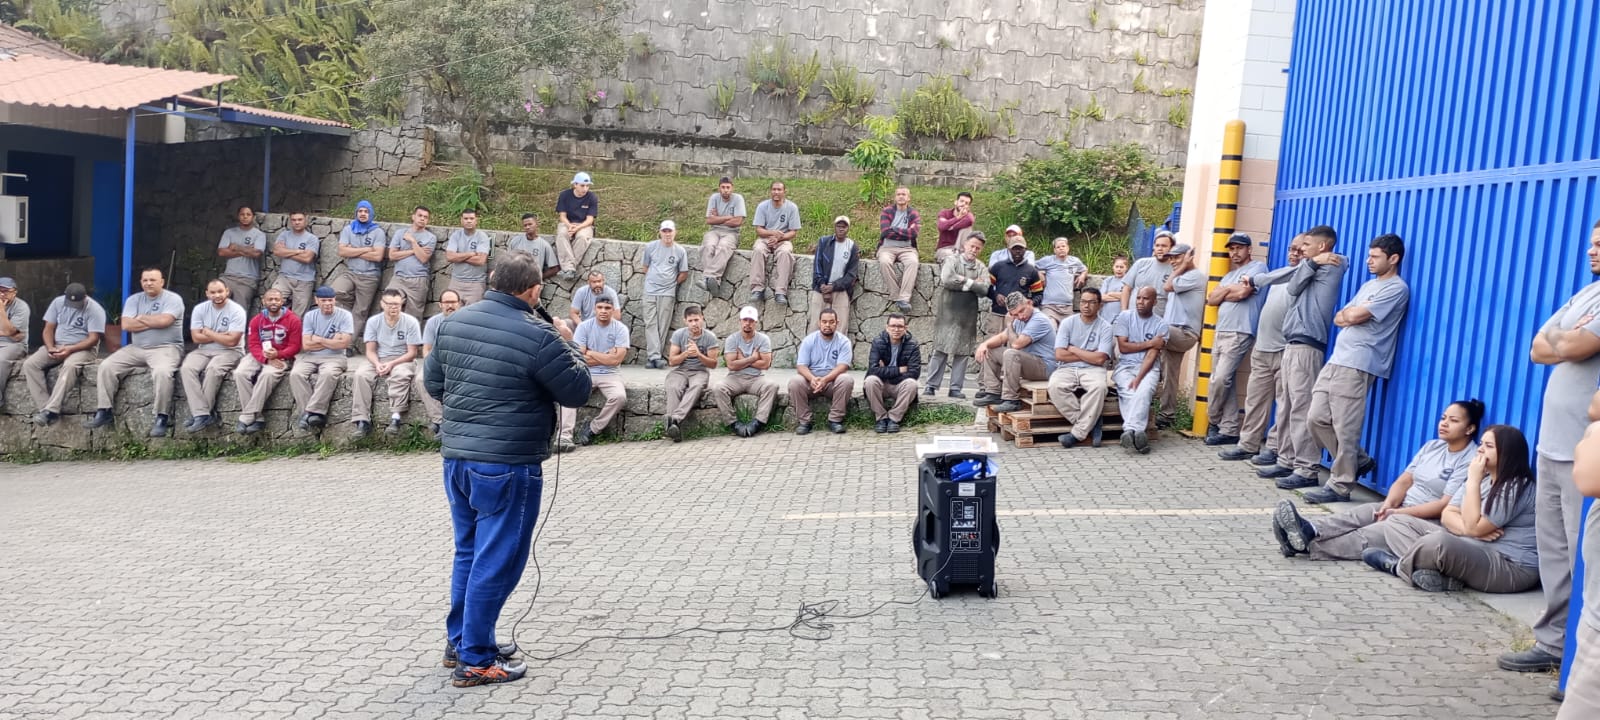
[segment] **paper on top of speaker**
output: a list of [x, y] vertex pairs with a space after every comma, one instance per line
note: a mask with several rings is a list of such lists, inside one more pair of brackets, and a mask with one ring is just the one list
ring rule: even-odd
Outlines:
[[931, 443], [918, 443], [914, 447], [918, 458], [956, 453], [999, 454], [1000, 446], [990, 436], [934, 436]]

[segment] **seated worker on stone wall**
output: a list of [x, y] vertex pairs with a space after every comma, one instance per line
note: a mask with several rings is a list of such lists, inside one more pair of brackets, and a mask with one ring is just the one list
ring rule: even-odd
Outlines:
[[982, 369], [981, 381], [989, 388], [999, 386], [999, 394], [982, 394], [973, 402], [976, 407], [994, 405], [997, 412], [1015, 412], [1022, 409], [1020, 395], [1022, 382], [1047, 380], [1057, 365], [1054, 349], [1055, 327], [1048, 317], [1036, 310], [1031, 300], [1021, 292], [1013, 291], [1004, 299], [1010, 321], [1005, 330], [990, 337], [978, 345], [975, 355]]
[[[745, 306], [738, 312], [740, 331], [730, 335], [725, 343], [722, 355], [729, 371], [723, 381], [716, 386], [713, 396], [723, 422], [740, 437], [752, 437], [763, 429], [770, 420], [779, 388], [777, 383], [764, 377], [764, 372], [772, 366], [771, 338], [757, 330], [760, 315], [754, 306]], [[758, 406], [751, 421], [742, 422], [737, 421], [733, 402], [736, 398], [747, 394], [757, 396]]]
[[1417, 451], [1409, 465], [1390, 487], [1385, 500], [1380, 503], [1368, 503], [1313, 522], [1300, 517], [1293, 500], [1281, 500], [1273, 517], [1273, 531], [1284, 557], [1306, 552], [1313, 560], [1356, 560], [1370, 547], [1386, 548], [1382, 521], [1392, 516], [1407, 515], [1435, 523], [1466, 481], [1468, 463], [1475, 457], [1479, 424], [1484, 414], [1484, 403], [1474, 399], [1454, 402], [1445, 409], [1437, 424], [1437, 438], [1426, 443]]
[[683, 314], [685, 326], [676, 330], [670, 338], [667, 363], [670, 368], [666, 378], [667, 401], [665, 410], [666, 418], [665, 434], [675, 443], [682, 440], [682, 423], [698, 402], [701, 395], [708, 387], [711, 369], [717, 365], [720, 351], [718, 337], [704, 326], [703, 311], [698, 304], [685, 306]]
[[819, 329], [811, 333], [801, 342], [795, 363], [797, 375], [791, 379], [788, 387], [791, 409], [795, 412], [798, 424], [795, 431], [798, 436], [812, 432], [811, 399], [825, 395], [831, 399], [827, 425], [833, 433], [845, 433], [844, 423], [849, 399], [853, 393], [854, 381], [849, 372], [853, 355], [851, 341], [841, 332], [837, 332], [838, 316], [833, 309], [824, 309], [819, 316]]
[[154, 389], [153, 405], [155, 420], [149, 433], [151, 437], [165, 437], [170, 429], [170, 414], [176, 377], [184, 351], [183, 331], [184, 303], [180, 296], [165, 289], [165, 276], [159, 268], [148, 268], [141, 272], [140, 280], [142, 291], [128, 297], [123, 304], [122, 327], [130, 333], [131, 342], [103, 360], [98, 371], [98, 402], [95, 415], [84, 423], [85, 428], [97, 428], [112, 424], [114, 401], [123, 379], [137, 368], [149, 369]]
[[1147, 433], [1150, 407], [1161, 372], [1156, 363], [1166, 342], [1167, 328], [1165, 320], [1153, 312], [1157, 301], [1157, 292], [1152, 286], [1143, 286], [1136, 289], [1134, 309], [1121, 314], [1113, 324], [1113, 335], [1116, 339], [1119, 357], [1112, 375], [1113, 386], [1117, 389], [1123, 424], [1120, 443], [1124, 448], [1147, 455], [1150, 450]]
[[580, 323], [574, 333], [573, 339], [588, 366], [593, 388], [600, 390], [605, 399], [599, 414], [592, 421], [576, 429], [576, 408], [561, 407], [556, 452], [567, 452], [578, 446], [591, 444], [594, 435], [603, 431], [621, 410], [626, 401], [626, 388], [617, 368], [623, 361], [631, 345], [629, 328], [614, 316], [614, 308], [607, 298], [601, 297], [594, 301], [595, 316]]
[[361, 335], [364, 354], [351, 362], [353, 379], [351, 385], [352, 408], [351, 417], [358, 437], [367, 436], [372, 430], [371, 419], [374, 385], [381, 378], [385, 384], [390, 405], [391, 415], [385, 430], [388, 435], [398, 435], [402, 428], [402, 416], [409, 407], [412, 387], [418, 367], [414, 361], [420, 356], [423, 330], [414, 316], [402, 313], [406, 300], [405, 293], [396, 287], [384, 291], [380, 299], [381, 314], [369, 317]]
[[1420, 518], [1402, 515], [1384, 521], [1386, 549], [1374, 547], [1363, 553], [1363, 560], [1374, 568], [1400, 577], [1419, 589], [1432, 592], [1453, 591], [1466, 587], [1488, 593], [1514, 593], [1531, 589], [1539, 584], [1538, 555], [1535, 538], [1535, 486], [1527, 442], [1521, 431], [1508, 425], [1489, 426], [1468, 469], [1465, 483], [1441, 516], [1442, 528]]

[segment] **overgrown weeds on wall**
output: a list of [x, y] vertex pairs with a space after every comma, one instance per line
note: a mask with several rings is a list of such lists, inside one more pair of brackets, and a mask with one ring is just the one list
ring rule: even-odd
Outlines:
[[754, 48], [747, 57], [746, 74], [750, 80], [752, 92], [759, 92], [774, 98], [788, 99], [797, 104], [803, 102], [810, 94], [821, 72], [821, 65], [816, 52], [812, 52], [809, 58], [805, 58], [790, 49], [787, 38], [777, 38], [767, 46]]
[[908, 137], [925, 137], [949, 140], [977, 140], [993, 136], [998, 119], [997, 115], [981, 107], [964, 96], [949, 76], [938, 76], [929, 79], [915, 90], [904, 93], [896, 107], [895, 115], [899, 122], [901, 132]]
[[1144, 148], [1132, 143], [1101, 148], [1080, 149], [1057, 143], [1049, 157], [1022, 161], [1016, 170], [998, 178], [1003, 190], [1014, 197], [1018, 216], [1027, 223], [1046, 228], [1053, 234], [1083, 234], [1109, 227], [1118, 221], [1114, 211], [1119, 198], [1152, 190], [1162, 181], [1159, 168]]
[[863, 122], [868, 132], [845, 155], [846, 159], [863, 174], [859, 182], [861, 202], [872, 204], [877, 204], [887, 199], [894, 192], [896, 166], [904, 154], [897, 144], [899, 137], [899, 120], [892, 116], [868, 116]]

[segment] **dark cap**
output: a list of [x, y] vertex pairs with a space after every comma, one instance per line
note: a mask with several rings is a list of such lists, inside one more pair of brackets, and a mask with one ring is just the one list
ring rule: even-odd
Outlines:
[[1239, 246], [1244, 246], [1248, 247], [1253, 245], [1253, 241], [1249, 235], [1242, 233], [1233, 233], [1226, 242], [1226, 247]]
[[80, 302], [86, 299], [87, 293], [85, 286], [80, 283], [71, 283], [65, 288], [64, 295], [69, 301], [76, 302]]
[[10, 277], [0, 277], [0, 289], [16, 289], [16, 285], [14, 279]]
[[324, 285], [317, 288], [314, 293], [316, 298], [336, 298], [337, 294], [335, 290], [329, 286]]
[[1192, 247], [1190, 245], [1183, 243], [1179, 243], [1172, 247], [1172, 248], [1166, 255], [1166, 257], [1177, 257], [1188, 253], [1192, 251]]

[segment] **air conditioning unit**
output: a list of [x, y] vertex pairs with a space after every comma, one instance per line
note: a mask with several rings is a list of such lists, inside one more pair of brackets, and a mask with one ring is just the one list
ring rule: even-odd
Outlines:
[[28, 240], [29, 199], [25, 196], [10, 196], [0, 195], [0, 244], [26, 244]]

